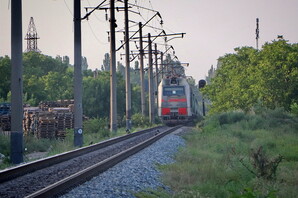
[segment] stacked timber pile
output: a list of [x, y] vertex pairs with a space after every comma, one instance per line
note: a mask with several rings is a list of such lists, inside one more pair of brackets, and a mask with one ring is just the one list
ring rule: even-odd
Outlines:
[[69, 107], [69, 105], [74, 105], [74, 100], [72, 99], [68, 99], [64, 100], [57, 100], [57, 104], [58, 103], [60, 107]]
[[[23, 127], [24, 135], [33, 135], [38, 138], [53, 138], [64, 139], [66, 135], [66, 129], [70, 129], [74, 128], [74, 100], [59, 100], [57, 101], [51, 101], [41, 102], [38, 107], [24, 107], [24, 112]], [[10, 131], [11, 129], [10, 107], [10, 103], [0, 103], [0, 131]], [[89, 119], [84, 116], [83, 119]]]
[[38, 127], [38, 116], [41, 111], [38, 107], [26, 107], [24, 108], [24, 112], [23, 127], [24, 135], [33, 135], [37, 133]]
[[60, 139], [64, 139], [66, 135], [66, 129], [70, 129], [74, 127], [74, 116], [73, 112], [70, 112], [70, 108], [53, 108], [52, 111], [53, 112], [55, 113], [57, 122], [57, 130], [56, 137]]
[[57, 137], [56, 136], [56, 121], [55, 114], [51, 112], [41, 112], [43, 113], [39, 113], [38, 123], [38, 127], [36, 137], [39, 138], [49, 138], [49, 139]]
[[9, 103], [0, 103], [0, 130], [6, 131], [10, 131], [11, 130], [11, 126], [10, 122], [11, 118], [10, 115], [11, 111], [11, 107]]
[[4, 114], [6, 115], [1, 115], [0, 118], [0, 126], [1, 130], [6, 131], [10, 131], [11, 129], [11, 118], [10, 114]]
[[73, 110], [74, 101], [73, 99], [69, 99], [70, 100], [68, 100], [46, 101], [39, 104], [39, 108], [43, 110], [43, 111], [47, 111], [51, 112], [54, 116], [56, 122], [55, 123], [55, 137], [60, 139], [64, 139], [66, 135], [66, 129], [73, 128], [74, 119]]
[[39, 104], [39, 108], [43, 111], [48, 111], [50, 107], [51, 108], [56, 107], [60, 107], [60, 104], [56, 101], [43, 101], [45, 102], [40, 102]]

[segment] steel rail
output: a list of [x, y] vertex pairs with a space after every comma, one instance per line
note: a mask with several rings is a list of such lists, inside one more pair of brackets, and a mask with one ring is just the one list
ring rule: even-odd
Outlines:
[[113, 156], [90, 167], [70, 176], [59, 181], [49, 186], [27, 196], [25, 198], [44, 197], [53, 197], [61, 194], [72, 188], [89, 180], [93, 177], [105, 171], [120, 162], [132, 155], [147, 147], [161, 138], [183, 126], [180, 125], [169, 129], [164, 132], [159, 133], [147, 140], [132, 147]]
[[41, 169], [56, 164], [63, 162], [68, 160], [88, 153], [117, 143], [139, 135], [144, 134], [153, 130], [161, 128], [161, 126], [151, 128], [147, 129], [133, 133], [113, 138], [85, 147], [76, 149], [71, 151], [59, 154], [38, 160], [17, 166], [6, 170], [0, 171], [0, 183], [19, 177], [24, 175]]

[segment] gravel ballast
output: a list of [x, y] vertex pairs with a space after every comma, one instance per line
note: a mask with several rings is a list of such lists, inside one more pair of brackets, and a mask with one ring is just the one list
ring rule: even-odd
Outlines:
[[161, 188], [168, 189], [168, 187], [161, 183], [161, 174], [157, 169], [157, 165], [162, 165], [172, 163], [174, 162], [173, 157], [180, 147], [185, 145], [185, 141], [180, 135], [171, 134], [164, 137], [145, 149], [138, 153], [121, 162], [100, 175], [93, 178], [89, 181], [75, 188], [61, 197], [66, 198], [70, 197], [107, 198], [116, 198], [121, 197], [130, 198], [134, 198], [133, 193], [144, 190]]

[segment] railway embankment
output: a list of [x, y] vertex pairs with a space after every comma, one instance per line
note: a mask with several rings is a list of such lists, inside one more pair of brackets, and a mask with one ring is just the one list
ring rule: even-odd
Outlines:
[[201, 123], [190, 133], [185, 136], [186, 142], [186, 146], [179, 152], [175, 158], [176, 163], [168, 165], [161, 166], [164, 184], [168, 186], [172, 189], [172, 193], [162, 190], [138, 193], [136, 197], [240, 197], [284, 197], [286, 198], [297, 197], [298, 179], [298, 120], [297, 116], [291, 115], [280, 109], [275, 110], [263, 110], [259, 112], [248, 114], [241, 112], [237, 112], [223, 113], [208, 117]]

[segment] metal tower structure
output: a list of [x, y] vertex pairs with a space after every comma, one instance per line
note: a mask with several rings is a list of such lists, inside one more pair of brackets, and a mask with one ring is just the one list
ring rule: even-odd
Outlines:
[[258, 51], [259, 48], [259, 18], [256, 18], [256, 47]]
[[25, 37], [25, 40], [27, 40], [27, 48], [25, 52], [26, 52], [34, 51], [39, 53], [42, 52], [38, 49], [37, 44], [37, 39], [39, 39], [38, 35], [37, 34], [36, 28], [35, 26], [33, 17], [31, 17], [30, 20], [27, 33]]

